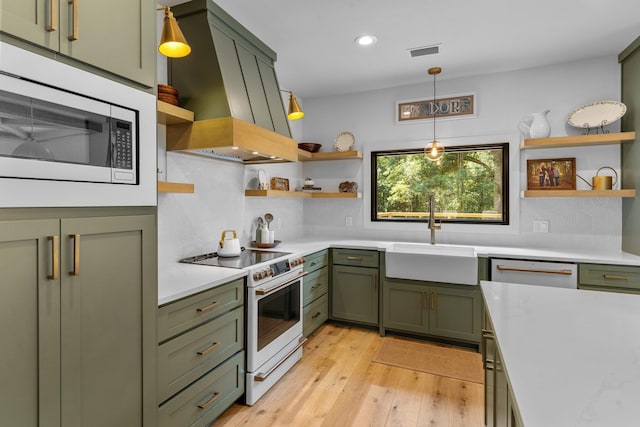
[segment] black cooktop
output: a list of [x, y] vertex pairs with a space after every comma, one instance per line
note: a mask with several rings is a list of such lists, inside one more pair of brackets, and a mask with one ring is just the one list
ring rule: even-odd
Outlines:
[[179, 262], [183, 263], [227, 267], [240, 269], [250, 267], [253, 265], [269, 261], [290, 254], [287, 252], [273, 252], [248, 249], [249, 250], [243, 250], [239, 256], [233, 257], [219, 257], [216, 252], [199, 255], [182, 259]]

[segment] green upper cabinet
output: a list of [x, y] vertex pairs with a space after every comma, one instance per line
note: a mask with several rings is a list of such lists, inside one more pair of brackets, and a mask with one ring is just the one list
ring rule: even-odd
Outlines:
[[8, 1], [0, 2], [0, 31], [4, 33], [55, 52], [78, 61], [149, 87], [155, 86], [156, 54], [155, 25], [157, 12], [155, 2], [140, 0], [113, 0], [106, 2], [95, 1], [91, 2], [75, 0], [32, 0], [30, 1]]
[[19, 38], [55, 51], [59, 50], [59, 38], [60, 28], [58, 20], [59, 12], [58, 0], [38, 0], [32, 1], [16, 0], [0, 2], [0, 32]]

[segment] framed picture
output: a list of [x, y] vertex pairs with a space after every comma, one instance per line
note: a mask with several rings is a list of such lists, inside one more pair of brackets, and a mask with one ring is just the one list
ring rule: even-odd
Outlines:
[[276, 177], [272, 177], [270, 182], [271, 190], [289, 191], [289, 180], [288, 178]]
[[533, 159], [527, 160], [527, 190], [576, 190], [576, 158], [560, 158], [558, 159]]

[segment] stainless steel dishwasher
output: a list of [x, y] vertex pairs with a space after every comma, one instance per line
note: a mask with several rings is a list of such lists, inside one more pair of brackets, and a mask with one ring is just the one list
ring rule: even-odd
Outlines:
[[577, 264], [541, 261], [518, 260], [491, 258], [491, 280], [498, 282], [515, 283], [563, 288], [577, 288], [578, 279], [577, 268]]

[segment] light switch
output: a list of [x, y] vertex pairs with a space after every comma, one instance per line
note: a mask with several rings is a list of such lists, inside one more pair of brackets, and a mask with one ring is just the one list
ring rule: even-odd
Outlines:
[[533, 223], [533, 232], [542, 233], [548, 233], [549, 231], [549, 220], [534, 220]]

